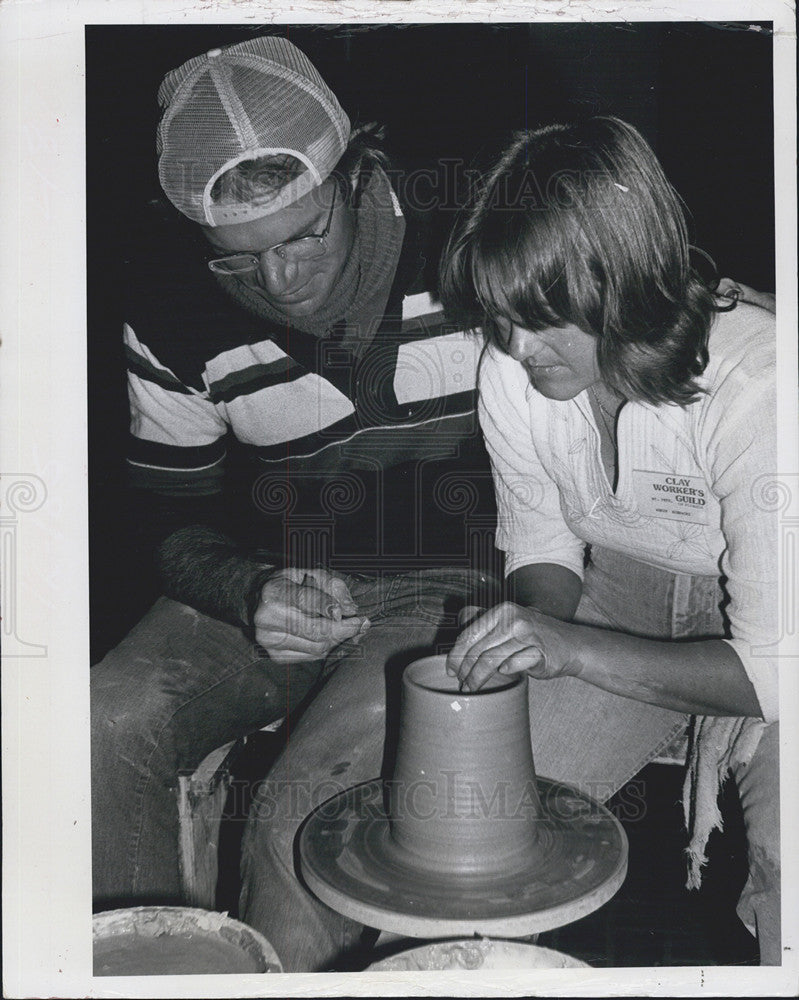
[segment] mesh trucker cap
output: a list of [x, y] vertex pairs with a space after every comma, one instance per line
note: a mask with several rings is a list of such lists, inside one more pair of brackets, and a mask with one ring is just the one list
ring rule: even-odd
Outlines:
[[[163, 110], [157, 133], [160, 181], [166, 195], [179, 211], [200, 224], [211, 226], [249, 221], [274, 213], [302, 197], [327, 178], [346, 149], [351, 125], [337, 100], [307, 57], [284, 38], [265, 36], [251, 39], [193, 58], [167, 74], [159, 87], [158, 100]], [[240, 162], [264, 156], [291, 154], [307, 168], [281, 189], [243, 204], [214, 204], [211, 199], [211, 189], [219, 176]]]

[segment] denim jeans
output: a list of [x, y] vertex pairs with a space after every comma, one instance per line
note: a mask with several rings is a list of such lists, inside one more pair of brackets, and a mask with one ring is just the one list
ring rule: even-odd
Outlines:
[[[386, 613], [353, 654], [340, 654], [337, 668], [299, 720], [284, 751], [261, 786], [249, 818], [243, 846], [240, 918], [263, 933], [276, 949], [286, 971], [321, 971], [334, 965], [358, 939], [361, 927], [324, 906], [302, 885], [297, 873], [295, 832], [313, 807], [345, 788], [392, 772], [400, 672], [418, 653], [434, 651], [437, 599], [420, 606], [399, 579], [384, 606]], [[531, 734], [537, 774], [576, 785], [600, 801], [605, 801], [688, 725], [687, 716], [607, 693], [573, 678], [529, 682]], [[613, 553], [593, 552], [576, 618], [583, 622], [655, 638], [710, 637], [722, 634], [718, 581], [663, 572]], [[776, 727], [769, 727], [754, 759], [737, 773], [750, 847], [751, 875], [738, 911], [749, 929], [760, 933], [763, 961], [779, 961], [779, 844]]]
[[[240, 629], [208, 617], [180, 603], [162, 597], [116, 649], [91, 670], [93, 895], [95, 907], [182, 903], [178, 859], [177, 773], [182, 769], [194, 769], [210, 751], [295, 711], [323, 673], [322, 662], [275, 664]], [[468, 571], [455, 569], [386, 577], [348, 576], [348, 584], [361, 612], [373, 620], [373, 634], [392, 637], [389, 643], [411, 656], [428, 651], [447, 622], [454, 628], [458, 609], [473, 599], [472, 585], [480, 587], [482, 578]], [[330, 656], [324, 668], [332, 671], [340, 660], [362, 661], [365, 654], [355, 643], [346, 643]]]

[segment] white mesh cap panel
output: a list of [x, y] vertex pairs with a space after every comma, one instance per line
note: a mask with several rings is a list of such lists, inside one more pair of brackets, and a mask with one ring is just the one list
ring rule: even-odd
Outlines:
[[[334, 96], [308, 59], [285, 39], [268, 37], [253, 39], [194, 58], [166, 76], [158, 93], [164, 112], [158, 129], [159, 175], [164, 191], [177, 209], [196, 222], [211, 226], [233, 221], [245, 221], [275, 212], [323, 182], [343, 154], [349, 138], [350, 123]], [[309, 169], [269, 199], [246, 205], [215, 205], [209, 196], [214, 179], [239, 161], [279, 151], [293, 153]]]

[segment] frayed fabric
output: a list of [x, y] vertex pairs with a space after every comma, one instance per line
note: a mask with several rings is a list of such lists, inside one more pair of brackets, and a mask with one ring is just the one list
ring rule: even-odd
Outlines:
[[766, 725], [762, 720], [750, 718], [697, 716], [694, 722], [689, 751], [687, 772], [683, 788], [683, 805], [686, 827], [691, 838], [686, 851], [688, 862], [687, 889], [697, 889], [701, 886], [702, 870], [707, 863], [707, 846], [710, 835], [714, 829], [722, 830], [723, 824], [718, 802], [721, 785], [732, 767], [749, 764], [757, 748]]

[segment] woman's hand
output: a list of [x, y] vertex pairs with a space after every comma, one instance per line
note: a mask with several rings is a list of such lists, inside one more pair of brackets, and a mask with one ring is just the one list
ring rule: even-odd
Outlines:
[[472, 622], [460, 635], [447, 659], [447, 672], [456, 674], [463, 688], [472, 691], [478, 691], [491, 676], [497, 673], [510, 674], [526, 671], [533, 677], [547, 679], [564, 675], [579, 676], [580, 666], [573, 652], [570, 633], [575, 627], [531, 608], [527, 608], [511, 603], [504, 603], [496, 606]]
[[465, 691], [477, 691], [494, 674], [512, 674], [524, 671], [538, 680], [570, 675], [611, 693], [684, 713], [735, 716], [763, 717], [757, 696], [737, 653], [724, 640], [703, 640], [680, 642], [647, 639], [602, 628], [564, 622], [532, 609], [504, 602], [481, 615], [462, 632], [447, 659], [447, 672], [457, 675]]
[[284, 569], [273, 573], [261, 589], [260, 599], [253, 616], [256, 640], [276, 662], [294, 662], [321, 659], [342, 642], [366, 631], [370, 625], [367, 618], [356, 615], [357, 607], [344, 581], [325, 570]]

